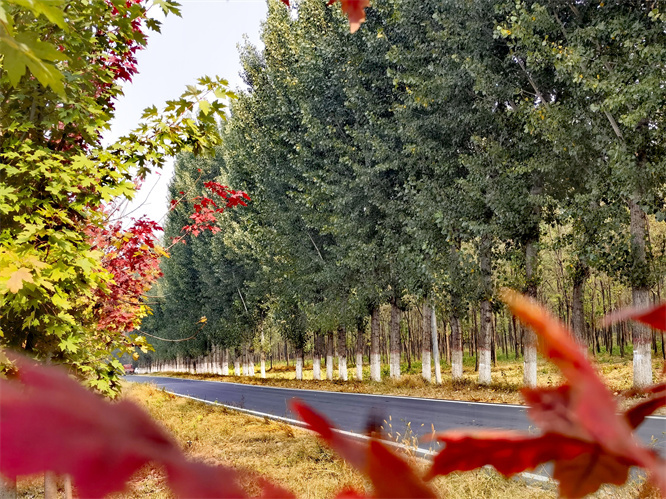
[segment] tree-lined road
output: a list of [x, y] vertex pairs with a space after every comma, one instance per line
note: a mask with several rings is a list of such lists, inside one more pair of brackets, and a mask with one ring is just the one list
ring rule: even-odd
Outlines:
[[[324, 414], [340, 429], [356, 433], [365, 433], [369, 421], [375, 420], [384, 426], [385, 433], [406, 435], [408, 422], [415, 436], [419, 437], [431, 433], [433, 427], [437, 432], [451, 429], [490, 428], [528, 430], [533, 426], [527, 416], [525, 406], [414, 398], [392, 396], [290, 389], [223, 382], [194, 380], [155, 376], [126, 376], [127, 381], [155, 383], [159, 387], [173, 393], [281, 417], [297, 419], [287, 406], [290, 399], [297, 397]], [[638, 428], [638, 436], [648, 445], [656, 440], [656, 447], [662, 455], [666, 453], [666, 417], [650, 417]], [[421, 449], [427, 449], [431, 444], [421, 444]]]

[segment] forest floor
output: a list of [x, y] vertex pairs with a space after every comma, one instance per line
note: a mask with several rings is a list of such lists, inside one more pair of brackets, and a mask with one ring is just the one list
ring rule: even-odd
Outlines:
[[[174, 396], [150, 385], [125, 383], [123, 397], [132, 400], [144, 408], [173, 435], [190, 458], [213, 464], [224, 464], [259, 473], [290, 490], [300, 497], [309, 498], [333, 497], [334, 493], [344, 488], [352, 488], [361, 492], [370, 490], [367, 480], [341, 460], [309, 431], [289, 426], [283, 423], [254, 417], [221, 407]], [[557, 494], [554, 484], [549, 483], [533, 485], [519, 479], [507, 480], [492, 470], [485, 470], [455, 474], [433, 480], [433, 486], [440, 496], [455, 498], [486, 498], [511, 499], [527, 497], [534, 498], [556, 498]], [[113, 499], [140, 498], [171, 498], [171, 494], [167, 488], [164, 473], [160, 468], [149, 465], [141, 469], [130, 481], [126, 492], [113, 495]], [[606, 498], [632, 498], [641, 496], [641, 483], [633, 482], [620, 488], [607, 486], [591, 497]], [[19, 479], [18, 498], [43, 497], [43, 478]], [[420, 470], [425, 471], [426, 463], [408, 457]]]
[[[463, 380], [453, 381], [449, 366], [442, 365], [442, 384], [427, 383], [421, 376], [421, 365], [419, 361], [411, 363], [411, 368], [403, 362], [401, 378], [397, 380], [389, 378], [388, 367], [383, 365], [382, 382], [369, 382], [369, 366], [364, 366], [363, 381], [355, 379], [356, 368], [350, 364], [348, 368], [348, 381], [338, 380], [337, 358], [334, 358], [334, 380], [313, 380], [312, 361], [306, 361], [303, 371], [303, 380], [296, 380], [294, 364], [287, 366], [284, 361], [266, 365], [266, 378], [262, 379], [259, 374], [259, 364], [255, 364], [255, 376], [225, 376], [210, 374], [166, 373], [153, 373], [157, 375], [232, 382], [288, 388], [390, 395], [483, 402], [520, 404], [524, 403], [520, 391], [523, 385], [523, 361], [512, 359], [498, 359], [492, 373], [493, 384], [485, 386], [479, 385], [473, 358], [464, 358]], [[593, 359], [600, 373], [613, 393], [619, 396], [632, 385], [632, 362], [630, 357], [599, 355]], [[558, 369], [551, 363], [540, 357], [537, 372], [539, 386], [557, 386], [563, 381]], [[659, 380], [665, 363], [661, 358], [653, 358], [653, 369], [655, 380]], [[322, 365], [322, 376], [326, 377], [326, 370]], [[664, 408], [656, 414], [666, 414]], [[621, 398], [620, 405], [628, 403]]]

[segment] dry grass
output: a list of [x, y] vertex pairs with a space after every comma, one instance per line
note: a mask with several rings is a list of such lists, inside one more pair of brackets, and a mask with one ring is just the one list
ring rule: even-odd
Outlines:
[[[488, 386], [477, 385], [478, 375], [471, 363], [465, 365], [463, 371], [463, 379], [453, 382], [449, 368], [442, 371], [442, 384], [438, 386], [424, 381], [421, 376], [421, 366], [419, 362], [413, 362], [411, 370], [404, 369], [400, 380], [388, 379], [388, 373], [383, 373], [383, 382], [369, 382], [369, 368], [364, 369], [364, 381], [355, 380], [355, 368], [349, 368], [349, 382], [337, 379], [337, 369], [334, 370], [334, 381], [314, 380], [311, 364], [307, 362], [303, 372], [304, 379], [300, 381], [295, 379], [295, 366], [287, 366], [283, 363], [274, 365], [272, 369], [267, 369], [266, 378], [241, 376], [224, 376], [209, 374], [161, 373], [157, 375], [181, 377], [192, 379], [203, 379], [288, 388], [404, 396], [484, 402], [522, 404], [523, 400], [521, 394], [523, 371], [522, 362], [513, 360], [499, 360], [493, 370], [493, 383]], [[599, 357], [597, 364], [599, 371], [612, 391], [617, 394], [632, 387], [632, 367], [631, 358], [607, 357]], [[538, 382], [539, 386], [556, 386], [562, 382], [562, 378], [557, 368], [551, 363], [539, 358], [537, 369]], [[662, 359], [653, 359], [655, 376], [662, 371], [663, 363]], [[665, 413], [663, 409], [658, 414]]]
[[[124, 397], [134, 401], [148, 410], [153, 417], [168, 429], [189, 457], [212, 464], [222, 463], [262, 474], [291, 490], [299, 497], [310, 498], [333, 497], [334, 493], [345, 487], [351, 487], [359, 491], [369, 491], [369, 484], [364, 478], [339, 459], [310, 432], [278, 422], [257, 418], [224, 408], [174, 396], [151, 385], [130, 383], [125, 386]], [[455, 498], [495, 498], [499, 499], [534, 498], [553, 498], [557, 496], [554, 485], [529, 484], [519, 480], [506, 480], [493, 471], [483, 469], [475, 472], [461, 473], [435, 479], [433, 484], [439, 495]], [[133, 477], [126, 492], [114, 495], [114, 499], [139, 498], [168, 498], [173, 497], [165, 486], [164, 473], [156, 467], [146, 466]], [[18, 496], [22, 498], [43, 497], [43, 482], [41, 478], [28, 478], [19, 480]], [[607, 487], [594, 496], [601, 498], [624, 498], [639, 497], [641, 485], [634, 483], [622, 488]], [[425, 470], [426, 463], [414, 462], [421, 470]]]

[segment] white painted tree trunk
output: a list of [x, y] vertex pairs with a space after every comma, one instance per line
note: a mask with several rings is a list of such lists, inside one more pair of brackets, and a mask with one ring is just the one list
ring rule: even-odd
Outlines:
[[462, 340], [462, 336], [460, 328], [459, 318], [453, 314], [451, 317], [451, 327], [452, 331], [451, 338], [451, 362], [452, 376], [453, 380], [460, 380], [463, 376], [463, 361]]
[[362, 325], [359, 325], [357, 329], [356, 359], [356, 379], [362, 382], [363, 378], [363, 352], [365, 344]]
[[439, 349], [438, 334], [436, 314], [436, 308], [433, 303], [433, 305], [431, 308], [431, 323], [432, 345], [432, 349], [433, 359], [435, 367], [435, 380], [436, 384], [441, 384], [442, 382], [441, 366], [440, 362]]
[[17, 487], [15, 479], [8, 479], [0, 476], [0, 499], [17, 499]]
[[483, 291], [483, 297], [480, 308], [480, 333], [478, 339], [478, 363], [479, 383], [485, 385], [492, 383], [491, 374], [491, 355], [492, 333], [492, 306], [490, 300], [492, 296], [492, 239], [490, 235], [486, 233], [480, 238], [479, 251], [479, 261]]
[[431, 382], [432, 373], [431, 364], [431, 354], [432, 328], [431, 315], [432, 315], [430, 307], [426, 300], [424, 302], [422, 308], [422, 328], [423, 332], [422, 337], [422, 378], [428, 382]]
[[333, 363], [334, 341], [334, 336], [332, 331], [327, 334], [327, 342], [326, 365], [326, 374], [329, 381], [333, 381]]
[[321, 358], [317, 356], [313, 358], [313, 379], [316, 380], [321, 380]]
[[484, 300], [481, 304], [481, 329], [479, 338], [478, 355], [479, 383], [486, 385], [492, 383], [491, 372], [491, 357], [490, 344], [492, 332], [492, 315], [490, 301]]
[[295, 353], [296, 359], [295, 361], [296, 365], [296, 379], [298, 380], [302, 380], [303, 378], [303, 349], [301, 348], [297, 348]]
[[229, 348], [224, 348], [222, 354], [222, 375], [224, 376], [228, 376], [229, 374]]
[[58, 499], [57, 483], [57, 479], [55, 473], [51, 472], [46, 472], [44, 475], [44, 499]]
[[400, 311], [396, 304], [392, 302], [391, 306], [390, 329], [390, 351], [391, 377], [394, 379], [400, 379], [401, 375], [401, 368], [400, 364], [401, 356], [400, 327]]
[[[651, 332], [649, 327], [638, 322], [633, 322], [632, 327], [633, 355], [633, 386], [636, 388], [644, 388], [652, 384], [653, 380], [652, 365]], [[645, 309], [650, 306], [649, 290], [645, 289], [632, 289], [632, 295], [633, 307]]]
[[[528, 387], [535, 387], [537, 384], [537, 343], [535, 334], [530, 328], [525, 328], [524, 333], [524, 384]], [[527, 295], [535, 300], [537, 292], [535, 279], [538, 262], [538, 249], [536, 243], [539, 241], [529, 241], [525, 246], [525, 251], [527, 291]]]
[[240, 376], [241, 374], [241, 359], [242, 355], [239, 347], [236, 347], [234, 352], [235, 356], [234, 361], [234, 371], [236, 376]]
[[244, 344], [242, 348], [243, 348], [242, 355], [242, 370], [243, 376], [248, 376], [249, 374], [248, 361], [248, 349], [247, 344]]
[[529, 328], [524, 328], [524, 385], [531, 388], [537, 386], [537, 359], [536, 338], [535, 334]]
[[338, 342], [337, 346], [338, 354], [339, 379], [346, 381], [348, 380], [347, 365], [347, 356], [346, 333], [346, 328], [342, 325], [338, 330]]
[[64, 476], [64, 491], [65, 499], [72, 499], [73, 497], [72, 477], [69, 474]]
[[320, 332], [315, 332], [314, 337], [313, 360], [313, 380], [321, 380], [321, 344], [322, 336]]
[[[652, 384], [653, 380], [652, 366], [651, 331], [649, 327], [638, 322], [633, 322], [632, 327], [633, 359], [633, 387], [638, 388], [644, 388]], [[642, 272], [647, 274], [650, 270], [647, 264], [646, 241], [646, 230], [647, 222], [645, 212], [634, 200], [630, 199], [629, 203], [630, 213], [630, 230], [632, 241], [632, 251], [636, 268], [635, 272]], [[649, 288], [645, 282], [645, 277], [635, 276], [632, 288], [632, 303], [635, 308], [644, 309], [650, 306]]]
[[372, 381], [381, 381], [381, 366], [380, 343], [380, 332], [379, 311], [379, 307], [375, 307], [372, 312], [371, 317], [371, 340], [370, 363], [370, 376]]
[[266, 379], [266, 361], [265, 344], [265, 340], [263, 326], [262, 324], [261, 331], [261, 343], [260, 366], [260, 374], [262, 379]]

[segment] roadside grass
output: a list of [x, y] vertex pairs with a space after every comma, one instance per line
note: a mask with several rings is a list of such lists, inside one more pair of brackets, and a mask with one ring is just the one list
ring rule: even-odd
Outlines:
[[[381, 382], [373, 382], [369, 380], [369, 366], [364, 366], [363, 381], [357, 380], [355, 367], [350, 364], [348, 368], [349, 380], [345, 381], [338, 379], [337, 357], [334, 361], [333, 380], [313, 380], [312, 360], [306, 360], [303, 371], [303, 380], [296, 380], [295, 367], [284, 362], [275, 362], [271, 369], [267, 362], [266, 379], [261, 379], [258, 373], [253, 377], [247, 376], [177, 373], [172, 372], [154, 373], [156, 375], [231, 382], [288, 388], [403, 396], [483, 402], [518, 404], [524, 404], [520, 391], [523, 386], [523, 366], [521, 360], [509, 359], [499, 359], [492, 372], [492, 384], [485, 386], [479, 385], [472, 358], [466, 357], [463, 367], [463, 379], [454, 381], [448, 365], [442, 365], [442, 384], [427, 383], [421, 376], [421, 361], [412, 362], [410, 369], [404, 362], [400, 380], [389, 379], [387, 365]], [[617, 395], [631, 388], [633, 376], [631, 358], [624, 358], [601, 355], [592, 359], [611, 390]], [[551, 363], [540, 357], [537, 367], [538, 386], [556, 386], [563, 382], [560, 371]], [[653, 371], [657, 380], [665, 362], [656, 357], [653, 361]], [[326, 377], [326, 370], [322, 366], [322, 376]], [[666, 413], [662, 408], [657, 414]]]
[[[144, 408], [173, 435], [189, 458], [213, 464], [222, 464], [261, 474], [306, 499], [334, 497], [335, 493], [345, 488], [352, 488], [360, 492], [371, 492], [370, 484], [365, 478], [341, 460], [309, 431], [267, 419], [254, 417], [229, 409], [175, 396], [148, 384], [124, 383], [123, 397], [131, 400]], [[557, 492], [554, 483], [528, 483], [521, 479], [507, 480], [492, 470], [484, 469], [475, 472], [455, 473], [447, 477], [437, 477], [432, 483], [439, 496], [457, 499], [480, 498], [512, 499], [521, 498], [556, 498]], [[112, 499], [146, 498], [165, 499], [174, 497], [167, 488], [164, 471], [148, 464], [132, 477], [125, 492], [112, 495]], [[633, 482], [621, 488], [607, 486], [591, 497], [608, 498], [658, 497], [643, 494], [640, 482]], [[19, 478], [17, 494], [19, 498], [32, 498], [43, 497], [43, 477]], [[426, 468], [426, 462], [412, 458], [412, 463], [423, 473]], [[254, 491], [249, 480], [247, 486], [249, 492]], [[64, 497], [62, 483], [59, 496]]]

